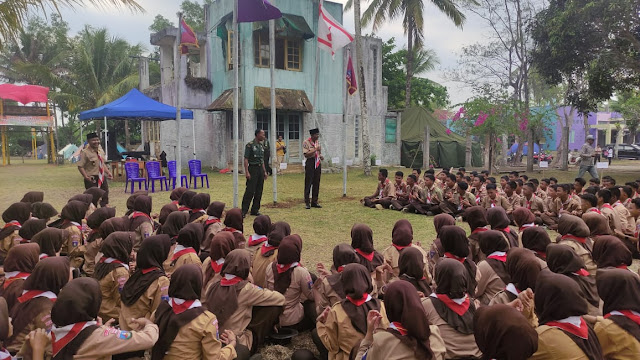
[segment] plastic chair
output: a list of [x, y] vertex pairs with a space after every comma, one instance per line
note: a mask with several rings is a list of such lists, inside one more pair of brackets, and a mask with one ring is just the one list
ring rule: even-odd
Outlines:
[[197, 179], [200, 178], [201, 182], [201, 187], [204, 187], [204, 180], [206, 179], [207, 184], [207, 188], [209, 188], [208, 174], [202, 173], [201, 168], [201, 161], [195, 159], [193, 160], [189, 160], [188, 164], [189, 166], [190, 177], [189, 181], [190, 185], [193, 180], [193, 188], [196, 189], [197, 187]]
[[[175, 189], [176, 185], [177, 172], [176, 165], [176, 161], [168, 161], [167, 165], [169, 173], [169, 181], [172, 182], [172, 189]], [[180, 187], [184, 187], [189, 188], [189, 182], [186, 175], [181, 175]]]
[[145, 166], [147, 171], [148, 176], [148, 180], [151, 184], [152, 193], [155, 192], [155, 181], [158, 180], [160, 181], [160, 186], [162, 192], [164, 182], [165, 190], [168, 190], [167, 177], [161, 175], [160, 162], [156, 161], [148, 161]]
[[131, 181], [131, 193], [135, 192], [135, 183], [138, 182], [140, 191], [143, 181], [145, 185], [145, 190], [148, 190], [148, 183], [146, 178], [140, 177], [139, 173], [140, 171], [139, 164], [135, 161], [129, 161], [125, 163], [126, 182], [125, 183], [125, 192], [126, 194], [129, 181]]

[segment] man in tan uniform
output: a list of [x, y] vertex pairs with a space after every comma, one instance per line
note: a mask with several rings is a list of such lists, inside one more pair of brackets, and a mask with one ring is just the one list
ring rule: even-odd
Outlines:
[[[304, 198], [306, 206], [306, 209], [315, 208], [321, 208], [322, 206], [318, 204], [319, 190], [321, 175], [321, 162], [324, 158], [321, 152], [321, 148], [318, 140], [319, 138], [319, 131], [317, 128], [309, 131], [311, 136], [303, 142], [303, 154], [305, 158], [305, 179]], [[313, 192], [310, 200], [310, 192], [313, 191]]]
[[81, 152], [80, 159], [77, 166], [80, 173], [84, 179], [84, 184], [86, 189], [93, 187], [99, 187], [105, 191], [100, 203], [101, 206], [106, 206], [109, 202], [108, 196], [109, 194], [109, 189], [107, 179], [113, 179], [113, 176], [106, 165], [106, 156], [100, 145], [100, 137], [95, 133], [90, 133], [86, 135], [88, 144]]
[[373, 195], [366, 197], [360, 201], [365, 206], [372, 208], [378, 208], [377, 204], [382, 208], [387, 208], [390, 206], [391, 202], [395, 196], [395, 187], [388, 178], [388, 173], [387, 169], [380, 169], [378, 175], [378, 180], [379, 182], [376, 191]]

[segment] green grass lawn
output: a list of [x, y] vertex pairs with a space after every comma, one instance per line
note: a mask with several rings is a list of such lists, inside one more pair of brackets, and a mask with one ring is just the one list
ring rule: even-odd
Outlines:
[[[316, 262], [330, 263], [333, 246], [342, 242], [350, 243], [350, 230], [354, 223], [366, 223], [373, 229], [375, 247], [381, 251], [391, 242], [391, 231], [397, 219], [408, 218], [414, 227], [414, 241], [419, 241], [426, 249], [435, 237], [432, 218], [388, 210], [381, 211], [365, 208], [359, 203], [359, 199], [373, 193], [376, 187], [376, 177], [364, 177], [361, 169], [353, 168], [348, 175], [347, 197], [342, 198], [342, 174], [326, 174], [322, 175], [320, 202], [323, 208], [308, 210], [304, 208], [303, 196], [304, 174], [287, 174], [278, 176], [278, 204], [273, 205], [272, 178], [265, 183], [261, 212], [271, 217], [272, 221], [288, 221], [293, 231], [303, 238], [303, 260], [307, 266], [313, 268]], [[84, 191], [83, 181], [74, 165], [53, 166], [41, 161], [26, 160], [24, 164], [16, 157], [10, 166], [0, 167], [0, 211], [4, 211], [11, 203], [19, 201], [25, 192], [34, 190], [45, 191], [45, 201], [51, 203], [59, 212], [69, 197]], [[209, 173], [210, 189], [195, 190], [210, 193], [212, 201], [225, 201], [228, 209], [232, 207], [233, 197], [232, 174]], [[110, 181], [110, 204], [118, 209], [117, 214], [122, 215], [126, 210], [125, 202], [129, 194], [124, 194], [124, 183], [120, 181]], [[640, 161], [623, 161], [624, 169], [619, 171], [608, 171], [607, 174], [615, 177], [618, 183], [635, 180], [639, 176], [637, 171]], [[544, 177], [555, 176], [562, 182], [572, 182], [577, 175], [577, 169], [568, 172], [545, 171]], [[169, 191], [152, 193], [154, 211], [158, 212], [163, 205], [169, 202]], [[245, 235], [251, 234], [253, 217], [245, 219]], [[244, 178], [241, 174], [239, 192], [240, 202], [244, 191]], [[390, 175], [399, 170], [409, 173], [409, 169], [389, 168]], [[542, 173], [532, 173], [530, 177], [542, 178]], [[459, 224], [467, 229], [467, 224]]]

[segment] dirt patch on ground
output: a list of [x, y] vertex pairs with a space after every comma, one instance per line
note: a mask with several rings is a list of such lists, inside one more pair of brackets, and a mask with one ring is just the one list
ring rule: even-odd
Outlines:
[[285, 209], [295, 207], [305, 203], [303, 199], [295, 199], [293, 200], [281, 201], [276, 204], [271, 203], [263, 205], [266, 208], [274, 208]]
[[264, 360], [281, 360], [290, 359], [294, 351], [301, 349], [306, 349], [312, 351], [317, 358], [320, 356], [311, 337], [311, 333], [307, 331], [293, 338], [291, 344], [286, 346], [278, 345], [266, 345], [259, 351]]

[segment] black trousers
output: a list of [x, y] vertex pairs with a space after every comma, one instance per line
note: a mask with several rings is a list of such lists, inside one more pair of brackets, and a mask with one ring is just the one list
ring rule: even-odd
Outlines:
[[261, 200], [263, 192], [264, 178], [264, 171], [262, 165], [249, 165], [248, 170], [251, 178], [246, 181], [246, 189], [243, 197], [242, 206], [242, 213], [245, 214], [248, 212], [250, 206], [253, 202], [251, 209], [252, 214], [258, 213], [261, 205]]
[[[315, 157], [307, 158], [305, 164], [305, 178], [304, 199], [306, 204], [318, 204], [318, 199], [320, 186], [321, 170], [321, 164], [315, 169]], [[310, 200], [310, 193], [313, 187], [313, 193], [311, 196], [311, 203]]]
[[[105, 193], [102, 198], [100, 204], [101, 208], [102, 207], [106, 206], [109, 202], [109, 190], [108, 181], [105, 173], [102, 185], [100, 188], [105, 191]], [[88, 189], [92, 187], [98, 187], [98, 176], [91, 176], [92, 180], [93, 181], [84, 180], [85, 189]]]

